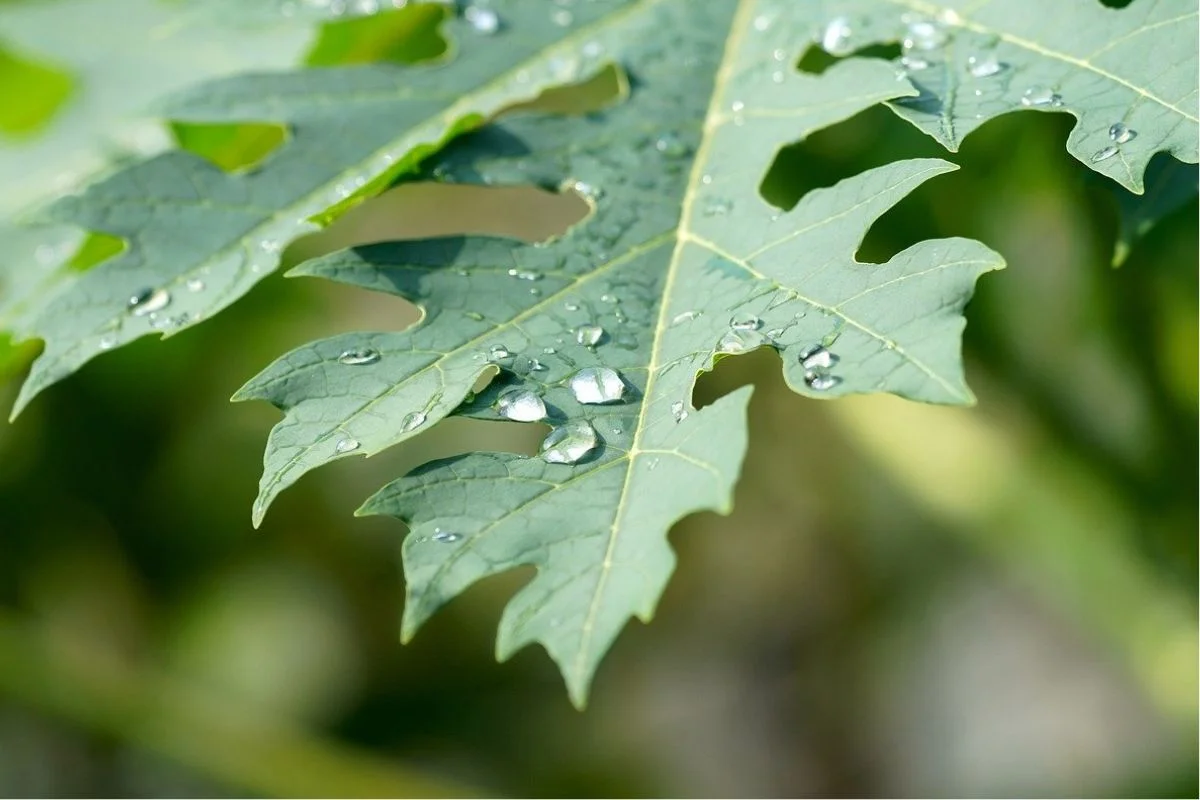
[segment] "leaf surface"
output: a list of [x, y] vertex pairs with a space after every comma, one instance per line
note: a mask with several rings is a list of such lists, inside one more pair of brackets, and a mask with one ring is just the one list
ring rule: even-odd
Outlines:
[[[792, 15], [794, 4], [666, 1], [639, 4], [632, 14], [598, 25], [587, 42], [628, 69], [633, 94], [623, 105], [583, 118], [526, 115], [492, 125], [453, 144], [427, 169], [459, 181], [571, 186], [592, 200], [594, 213], [562, 237], [537, 246], [493, 237], [457, 237], [359, 247], [309, 262], [294, 271], [400, 296], [422, 306], [423, 321], [405, 332], [349, 333], [297, 348], [248, 384], [236, 399], [264, 398], [286, 412], [268, 442], [256, 520], [279, 491], [316, 466], [345, 457], [375, 453], [417, 434], [450, 413], [501, 420], [504, 393], [528, 390], [539, 397], [556, 429], [585, 423], [596, 443], [573, 464], [503, 453], [474, 453], [430, 464], [386, 487], [364, 505], [362, 513], [395, 515], [413, 526], [403, 548], [409, 587], [403, 626], [407, 638], [441, 605], [481, 577], [531, 564], [538, 574], [506, 607], [496, 647], [500, 658], [535, 640], [559, 663], [574, 701], [581, 706], [598, 661], [631, 615], [648, 620], [675, 563], [665, 535], [676, 519], [702, 509], [727, 513], [746, 444], [746, 388], [698, 410], [690, 400], [695, 378], [719, 358], [764, 346], [778, 350], [789, 385], [814, 398], [883, 390], [931, 402], [969, 403], [959, 356], [962, 309], [980, 272], [1001, 267], [999, 256], [976, 242], [958, 239], [923, 242], [878, 265], [858, 263], [854, 254], [870, 223], [919, 184], [954, 167], [939, 159], [898, 162], [811, 193], [788, 213], [767, 205], [757, 188], [780, 146], [908, 90], [884, 63], [860, 60], [840, 64], [818, 80], [787, 68], [799, 48], [787, 25], [761, 26], [761, 15]], [[618, 403], [594, 404], [572, 384], [587, 369], [613, 369], [625, 387]], [[477, 398], [470, 393], [478, 378], [496, 366], [502, 375]], [[778, 48], [785, 56], [764, 61], [759, 55]]]

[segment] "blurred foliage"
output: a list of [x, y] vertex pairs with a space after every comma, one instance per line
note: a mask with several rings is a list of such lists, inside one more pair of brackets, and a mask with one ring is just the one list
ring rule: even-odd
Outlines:
[[[752, 381], [751, 445], [734, 515], [688, 517], [671, 536], [681, 561], [652, 625], [628, 629], [601, 670], [589, 713], [572, 711], [551, 662], [530, 650], [499, 666], [490, 653], [499, 609], [527, 572], [486, 581], [455, 602], [405, 648], [398, 646], [400, 525], [349, 516], [364, 494], [421, 462], [473, 448], [531, 452], [539, 435], [532, 427], [457, 419], [376, 458], [339, 462], [283, 496], [259, 533], [248, 523], [265, 434], [276, 417], [269, 408], [224, 401], [281, 350], [345, 329], [404, 328], [417, 316], [405, 302], [324, 283], [275, 277], [210, 323], [164, 342], [145, 340], [97, 361], [44, 395], [16, 424], [0, 426], [0, 795], [202, 795], [843, 796], [1196, 796], [1197, 361], [1197, 207], [1194, 199], [1147, 233], [1117, 271], [1109, 267], [1119, 224], [1113, 192], [1062, 151], [1070, 121], [1056, 114], [1012, 114], [985, 125], [952, 157], [963, 169], [922, 187], [872, 227], [859, 258], [877, 262], [923, 238], [974, 236], [1006, 255], [1010, 269], [980, 281], [965, 337], [969, 379], [980, 401], [975, 409], [945, 409], [874, 397], [823, 403], [791, 394], [768, 352], [725, 361], [700, 383], [700, 403]], [[323, 234], [292, 246], [291, 261], [353, 242], [467, 231], [546, 237], [586, 213], [579, 198], [531, 190], [407, 185], [351, 211]], [[780, 204], [887, 160], [945, 153], [882, 107], [783, 150], [763, 188]], [[0, 401], [11, 403], [21, 378], [0, 382]]]

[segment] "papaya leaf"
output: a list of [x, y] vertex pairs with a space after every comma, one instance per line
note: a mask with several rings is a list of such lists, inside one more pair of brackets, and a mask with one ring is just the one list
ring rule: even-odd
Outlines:
[[[582, 47], [599, 49], [629, 72], [629, 100], [586, 117], [516, 116], [461, 138], [425, 167], [428, 172], [468, 183], [570, 186], [593, 203], [592, 215], [559, 238], [539, 245], [477, 235], [371, 245], [316, 258], [292, 271], [404, 297], [423, 308], [422, 322], [402, 332], [350, 333], [315, 342], [287, 354], [244, 387], [234, 399], [266, 399], [286, 412], [269, 440], [255, 521], [278, 492], [315, 466], [355, 455], [370, 455], [420, 433], [449, 414], [552, 424], [540, 456], [477, 452], [428, 464], [379, 491], [359, 513], [395, 515], [412, 527], [403, 549], [408, 588], [403, 630], [406, 639], [438, 608], [481, 577], [530, 564], [538, 573], [507, 605], [496, 645], [501, 659], [529, 642], [540, 642], [560, 666], [573, 701], [582, 706], [599, 660], [632, 615], [648, 621], [675, 563], [666, 532], [683, 515], [705, 509], [727, 513], [746, 445], [747, 387], [698, 410], [691, 399], [695, 378], [721, 358], [765, 346], [779, 351], [788, 385], [813, 398], [882, 390], [929, 402], [970, 403], [960, 360], [961, 312], [980, 273], [1003, 266], [1000, 257], [977, 242], [960, 239], [921, 242], [882, 264], [859, 264], [854, 253], [872, 222], [919, 184], [954, 167], [936, 158], [897, 162], [811, 193], [786, 213], [764, 202], [758, 188], [779, 147], [888, 98], [912, 92], [882, 61], [848, 60], [817, 79], [788, 67], [798, 53], [792, 2], [648, 2], [593, 29]], [[498, 367], [501, 375], [477, 397], [471, 391], [484, 373]]]

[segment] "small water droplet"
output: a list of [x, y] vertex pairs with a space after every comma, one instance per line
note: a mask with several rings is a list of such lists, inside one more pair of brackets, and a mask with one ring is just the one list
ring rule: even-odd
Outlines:
[[695, 319], [700, 316], [702, 312], [691, 310], [678, 313], [671, 321], [672, 326], [681, 324]]
[[563, 27], [568, 27], [573, 23], [574, 19], [573, 14], [569, 11], [565, 9], [559, 9], [552, 13], [552, 21], [557, 25]]
[[98, 343], [98, 348], [102, 351], [109, 350], [116, 346], [117, 342], [116, 336], [112, 334], [105, 334], [100, 339]]
[[592, 347], [599, 343], [603, 337], [605, 332], [601, 326], [593, 325], [582, 325], [576, 331], [576, 342], [586, 347]]
[[690, 152], [690, 148], [676, 135], [672, 133], [668, 133], [659, 137], [655, 142], [655, 147], [657, 151], [671, 157], [678, 157], [686, 155]]
[[998, 61], [994, 55], [987, 55], [985, 56], [972, 56], [968, 58], [968, 71], [973, 77], [980, 78], [984, 78], [994, 76], [1006, 69], [1007, 65], [1002, 62]]
[[458, 542], [463, 539], [462, 534], [444, 530], [436, 527], [431, 539], [436, 542], [446, 544]]
[[573, 420], [553, 429], [544, 440], [541, 446], [541, 457], [549, 463], [570, 464], [576, 463], [596, 447], [597, 440], [595, 430], [587, 420]]
[[472, 320], [477, 321], [481, 321], [485, 319], [484, 315], [478, 312], [472, 311], [465, 311], [463, 315]]
[[345, 350], [339, 355], [338, 360], [340, 363], [354, 366], [371, 364], [380, 360], [381, 355], [377, 350], [370, 348], [355, 348]]
[[754, 331], [760, 329], [763, 324], [762, 320], [756, 316], [752, 315], [739, 315], [730, 319], [729, 324], [732, 329], [744, 331]]
[[736, 354], [746, 352], [766, 343], [766, 338], [760, 333], [754, 330], [744, 329], [731, 329], [725, 333], [717, 343], [717, 352], [727, 354]]
[[801, 365], [807, 370], [814, 370], [820, 368], [829, 368], [835, 365], [841, 359], [820, 344], [804, 349], [800, 356]]
[[903, 49], [908, 50], [914, 49], [926, 51], [937, 49], [946, 43], [950, 35], [940, 26], [933, 21], [917, 19], [909, 23], [907, 27], [907, 34], [902, 44]]
[[600, 298], [601, 301], [607, 303], [619, 303], [619, 298], [614, 295], [610, 294], [603, 294]]
[[1092, 163], [1097, 163], [1108, 159], [1118, 154], [1120, 148], [1116, 145], [1108, 145], [1095, 153], [1091, 158]]
[[732, 202], [724, 198], [714, 197], [710, 197], [705, 199], [703, 207], [703, 212], [705, 216], [721, 216], [726, 214], [732, 209]]
[[494, 362], [505, 360], [511, 356], [511, 352], [502, 344], [498, 344], [491, 347], [488, 356], [488, 360]]
[[558, 351], [553, 347], [544, 347], [542, 351], [545, 354], [554, 354]]
[[807, 372], [804, 378], [806, 385], [811, 389], [815, 391], [826, 391], [841, 383], [841, 379], [837, 377], [816, 372]]
[[647, 471], [654, 471], [660, 462], [659, 457], [655, 457], [650, 459], [647, 463]]
[[186, 286], [187, 290], [194, 293], [202, 291], [206, 288], [205, 282], [203, 280], [196, 278], [191, 278], [186, 281]]
[[688, 417], [689, 413], [682, 401], [675, 401], [671, 406], [671, 413], [677, 423], [683, 421]]
[[736, 100], [731, 103], [731, 111], [736, 113], [740, 112], [744, 110], [745, 106], [744, 102], [740, 100]]
[[543, 399], [533, 390], [513, 388], [506, 391], [498, 397], [496, 407], [499, 414], [507, 419], [523, 422], [532, 422], [544, 419], [548, 415]]
[[572, 311], [572, 312], [580, 310], [580, 305], [576, 303], [567, 302], [563, 307], [568, 311]]
[[1021, 104], [1027, 107], [1060, 106], [1062, 102], [1061, 97], [1051, 89], [1044, 87], [1037, 86], [1029, 88], [1025, 91], [1021, 99]]
[[342, 454], [352, 452], [356, 450], [360, 447], [360, 443], [355, 439], [348, 437], [340, 438], [334, 447], [337, 453]]
[[134, 316], [145, 316], [161, 310], [170, 305], [171, 299], [170, 292], [163, 288], [153, 289], [148, 288], [141, 291], [129, 298], [128, 305]]
[[1138, 135], [1136, 131], [1128, 127], [1123, 122], [1115, 122], [1109, 129], [1109, 135], [1112, 140], [1118, 144], [1124, 144], [1134, 139]]
[[770, 27], [772, 20], [770, 16], [765, 14], [762, 14], [755, 17], [753, 24], [754, 29], [759, 32], [766, 32]]
[[585, 198], [594, 200], [600, 198], [603, 194], [601, 189], [583, 181], [576, 181], [570, 186], [574, 191]]
[[408, 414], [403, 418], [401, 426], [402, 432], [410, 432], [422, 426], [428, 418], [424, 412], [413, 412]]
[[930, 62], [923, 57], [906, 54], [900, 58], [900, 64], [910, 71], [920, 71], [930, 67]]
[[705, 185], [711, 185], [713, 179], [710, 174], [705, 174], [701, 176], [701, 183]]
[[541, 280], [542, 276], [541, 274], [535, 271], [525, 270], [520, 270], [515, 268], [511, 268], [506, 272], [510, 277], [514, 277], [526, 281], [536, 281]]
[[577, 402], [584, 404], [605, 404], [620, 401], [623, 397], [626, 390], [624, 382], [617, 371], [607, 367], [588, 367], [578, 371], [569, 379], [569, 386]]
[[843, 16], [839, 16], [830, 21], [822, 31], [820, 39], [822, 48], [831, 55], [839, 56], [848, 54], [854, 50], [850, 42], [853, 32], [849, 19]]
[[583, 55], [589, 58], [596, 58], [603, 54], [604, 48], [602, 44], [596, 41], [589, 41], [583, 46], [582, 51]]
[[464, 17], [475, 31], [484, 35], [493, 35], [500, 29], [500, 19], [497, 13], [493, 10], [476, 6], [468, 6], [464, 12]]

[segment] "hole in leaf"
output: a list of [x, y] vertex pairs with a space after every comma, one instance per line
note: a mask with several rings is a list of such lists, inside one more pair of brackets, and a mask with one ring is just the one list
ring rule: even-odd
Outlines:
[[590, 214], [590, 206], [574, 192], [555, 193], [529, 186], [491, 187], [426, 182], [405, 184], [364, 202], [346, 213], [324, 231], [297, 241], [288, 259], [307, 259], [342, 248], [366, 243], [470, 234], [514, 237], [529, 242], [545, 240], [561, 234]]
[[546, 89], [534, 100], [512, 106], [504, 110], [500, 116], [523, 112], [535, 112], [568, 115], [581, 115], [599, 111], [625, 99], [629, 92], [629, 79], [624, 70], [613, 64], [608, 64], [593, 76], [581, 82]]
[[68, 269], [79, 272], [84, 272], [121, 253], [126, 249], [127, 244], [124, 239], [99, 232], [89, 232], [80, 244], [78, 248], [67, 263]]
[[47, 63], [33, 60], [4, 47], [0, 47], [0, 133], [14, 137], [32, 135], [45, 126], [63, 106], [73, 92], [74, 82], [69, 72]]
[[800, 72], [818, 75], [822, 74], [831, 66], [844, 58], [854, 57], [875, 58], [891, 61], [898, 59], [901, 54], [901, 46], [897, 43], [887, 43], [869, 45], [842, 57], [832, 55], [820, 47], [815, 45], [808, 48], [803, 55], [797, 66]]
[[438, 30], [447, 13], [446, 7], [438, 4], [421, 3], [373, 15], [329, 22], [322, 26], [317, 39], [306, 58], [306, 63], [311, 66], [324, 66], [390, 62], [409, 64], [438, 58], [447, 51], [447, 43]]
[[273, 152], [284, 143], [287, 137], [286, 129], [278, 124], [264, 123], [213, 124], [172, 122], [169, 128], [179, 147], [202, 157], [228, 172], [249, 170], [259, 165]]

